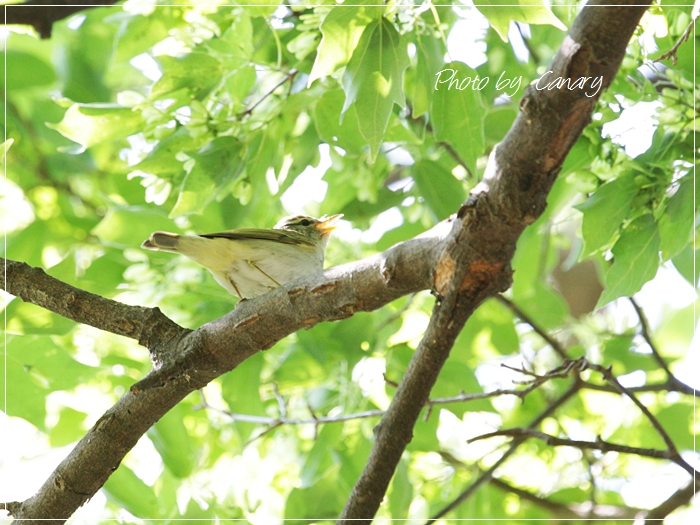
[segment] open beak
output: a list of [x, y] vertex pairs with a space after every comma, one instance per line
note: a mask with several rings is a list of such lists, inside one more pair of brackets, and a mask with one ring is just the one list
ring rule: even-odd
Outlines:
[[315, 229], [319, 231], [321, 236], [328, 235], [339, 226], [336, 223], [339, 219], [343, 217], [343, 214], [337, 214], [326, 218], [322, 218], [321, 222], [315, 225]]

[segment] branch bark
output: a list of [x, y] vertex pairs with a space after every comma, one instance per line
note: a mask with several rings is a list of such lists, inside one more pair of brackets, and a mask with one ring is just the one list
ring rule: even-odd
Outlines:
[[24, 3], [4, 6], [4, 24], [21, 24], [33, 26], [42, 39], [50, 38], [54, 21], [58, 21], [91, 7], [114, 5], [119, 0], [31, 0]]
[[[524, 228], [535, 221], [545, 209], [547, 196], [570, 149], [590, 120], [598, 96], [588, 97], [580, 90], [539, 90], [529, 85], [521, 102], [519, 115], [506, 137], [492, 152], [484, 178], [460, 210], [437, 264], [433, 288], [439, 292], [441, 298], [436, 305], [427, 330], [385, 416], [375, 430], [376, 440], [367, 464], [352, 492], [338, 522], [342, 524], [359, 523], [370, 524], [380, 505], [401, 455], [412, 438], [412, 430], [456, 338], [468, 318], [483, 300], [507, 289], [511, 280], [510, 262], [518, 239]], [[601, 77], [603, 90], [610, 85], [624, 57], [626, 45], [651, 1], [621, 1], [593, 0], [580, 12], [549, 69], [553, 78]]]
[[8, 503], [7, 508], [14, 517], [26, 523], [41, 523], [41, 519], [66, 520], [100, 488], [143, 434], [169, 410], [190, 393], [230, 370], [252, 355], [296, 331], [322, 322], [347, 318], [357, 312], [374, 310], [401, 296], [430, 287], [437, 255], [452, 221], [448, 219], [424, 234], [365, 260], [337, 267], [276, 289], [261, 297], [240, 303], [234, 311], [192, 332], [178, 326], [157, 310], [121, 304], [78, 289], [47, 275], [43, 271], [15, 261], [2, 260], [0, 283], [5, 290], [22, 299], [74, 320], [135, 339], [148, 345], [154, 367], [150, 373], [135, 385], [110, 409], [105, 413], [50, 476], [36, 494], [25, 501]]
[[[31, 524], [44, 517], [64, 521], [99, 489], [146, 430], [184, 397], [289, 334], [321, 322], [346, 318], [359, 311], [371, 311], [405, 294], [431, 288], [439, 294], [430, 325], [398, 389], [390, 409], [377, 428], [377, 439], [368, 463], [341, 516], [341, 522], [357, 519], [368, 524], [378, 508], [401, 455], [412, 436], [412, 429], [455, 340], [469, 316], [483, 300], [507, 289], [511, 280], [510, 263], [518, 237], [545, 210], [546, 198], [568, 152], [590, 119], [596, 101], [579, 91], [537, 91], [530, 85], [523, 98], [521, 112], [505, 140], [493, 151], [485, 178], [453, 220], [447, 220], [427, 234], [397, 246], [377, 256], [311, 276], [239, 305], [233, 312], [190, 333], [170, 321], [156, 310], [125, 306], [76, 289], [20, 264], [8, 261], [8, 291], [67, 317], [139, 340], [148, 346], [155, 367], [100, 419], [34, 495], [26, 501], [7, 504], [13, 516]], [[614, 7], [598, 1], [583, 9], [551, 66], [555, 77], [603, 76], [603, 88], [610, 84], [624, 55], [625, 46], [650, 1], [617, 0]], [[33, 288], [21, 279], [33, 279], [55, 288], [55, 299], [35, 283]], [[100, 306], [114, 315], [95, 319], [92, 310]]]

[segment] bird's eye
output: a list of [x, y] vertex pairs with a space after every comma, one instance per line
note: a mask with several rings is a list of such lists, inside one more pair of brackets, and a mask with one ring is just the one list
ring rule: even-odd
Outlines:
[[312, 223], [307, 219], [304, 219], [300, 221], [299, 224], [303, 226], [308, 226]]

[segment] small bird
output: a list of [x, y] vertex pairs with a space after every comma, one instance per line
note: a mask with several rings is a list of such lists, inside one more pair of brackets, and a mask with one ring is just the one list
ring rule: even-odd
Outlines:
[[238, 229], [217, 233], [194, 236], [155, 231], [141, 246], [146, 249], [179, 253], [202, 265], [210, 271], [218, 283], [228, 291], [242, 299], [257, 297], [275, 288], [303, 276], [322, 271], [325, 251], [332, 231], [337, 227], [336, 222], [343, 214], [339, 214], [328, 217], [317, 218], [301, 215], [282, 218], [272, 229]]

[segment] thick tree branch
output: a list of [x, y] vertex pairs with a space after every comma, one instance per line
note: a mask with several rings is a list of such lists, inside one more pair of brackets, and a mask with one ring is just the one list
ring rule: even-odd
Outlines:
[[114, 5], [119, 0], [30, 0], [24, 3], [4, 6], [4, 24], [21, 24], [33, 26], [42, 38], [50, 38], [53, 23], [90, 7]]
[[0, 258], [0, 288], [21, 299], [61, 315], [69, 319], [136, 340], [153, 352], [158, 352], [159, 347], [174, 339], [180, 339], [191, 331], [176, 324], [168, 318], [157, 308], [148, 308], [126, 305], [74, 287], [46, 274], [43, 269], [32, 267], [24, 263]]
[[[510, 284], [511, 271], [510, 264], [517, 240], [525, 227], [534, 222], [545, 209], [547, 196], [569, 151], [589, 122], [598, 96], [589, 97], [581, 90], [539, 90], [529, 85], [521, 102], [521, 112], [504, 140], [492, 152], [484, 178], [460, 210], [436, 267], [434, 287], [441, 296], [434, 309], [430, 323], [386, 414], [376, 429], [376, 441], [364, 470], [344, 508], [338, 523], [358, 522], [369, 525], [378, 510], [400, 457], [412, 437], [412, 429], [459, 332], [470, 315], [485, 299], [505, 290]], [[610, 85], [624, 56], [627, 44], [650, 1], [598, 1], [589, 2], [578, 16], [551, 65], [552, 79], [594, 77], [601, 79], [603, 89]]]
[[148, 343], [154, 369], [107, 411], [57, 468], [34, 496], [22, 502], [13, 502], [6, 505], [11, 514], [25, 523], [40, 523], [39, 518], [67, 519], [99, 489], [142, 435], [169, 410], [187, 395], [234, 368], [247, 358], [299, 329], [311, 327], [319, 322], [343, 319], [357, 312], [374, 310], [401, 296], [430, 287], [437, 254], [452, 221], [447, 220], [420, 236], [367, 259], [328, 270], [276, 289], [261, 297], [240, 303], [234, 311], [192, 332], [177, 326], [155, 309], [124, 305], [72, 287], [22, 263], [4, 261], [8, 277], [0, 283], [8, 292], [69, 318]]

